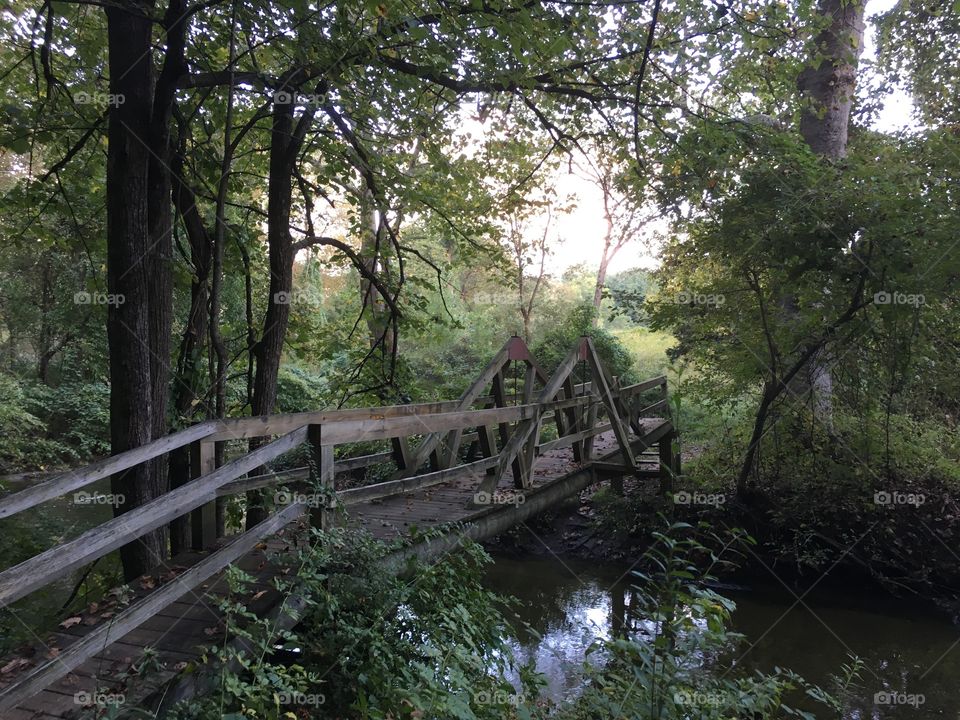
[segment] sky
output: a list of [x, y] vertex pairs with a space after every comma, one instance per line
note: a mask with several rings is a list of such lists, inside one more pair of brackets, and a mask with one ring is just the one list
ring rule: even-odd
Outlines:
[[[603, 218], [601, 196], [596, 188], [581, 178], [566, 173], [559, 177], [556, 187], [559, 195], [573, 194], [578, 197], [578, 208], [562, 221], [561, 244], [554, 246], [554, 252], [547, 262], [547, 271], [556, 276], [568, 268], [580, 264], [593, 268], [597, 267], [602, 245]], [[901, 91], [892, 94], [873, 125], [875, 129], [892, 132], [910, 125], [913, 106], [910, 96]], [[652, 244], [641, 239], [624, 247], [610, 264], [609, 272], [614, 273], [636, 267], [652, 268], [656, 266], [655, 247], [649, 248], [644, 246]], [[870, 16], [890, 10], [898, 0], [868, 0], [866, 7], [867, 24], [865, 36], [863, 59], [872, 59], [876, 58], [876, 32]]]

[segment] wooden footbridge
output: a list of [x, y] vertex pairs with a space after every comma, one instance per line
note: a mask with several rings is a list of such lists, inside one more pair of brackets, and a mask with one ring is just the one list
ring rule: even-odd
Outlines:
[[[37, 650], [32, 660], [0, 661], [0, 719], [11, 720], [89, 716], [98, 699], [124, 688], [131, 703], [130, 669], [150, 647], [162, 669], [152, 681], [166, 688], [165, 705], [196, 690], [198, 673], [180, 673], [197, 660], [200, 646], [226, 640], [212, 597], [224, 591], [223, 570], [234, 564], [252, 573], [262, 591], [252, 594], [249, 608], [260, 616], [276, 618], [278, 629], [296, 623], [296, 608], [272, 589], [271, 576], [284, 571], [272, 561], [275, 550], [296, 542], [310, 524], [358, 526], [383, 539], [409, 536], [412, 530], [453, 524], [439, 542], [409, 545], [406, 552], [426, 557], [452, 549], [466, 537], [479, 540], [498, 534], [602, 480], [611, 479], [617, 488], [627, 475], [657, 478], [665, 491], [679, 469], [663, 376], [622, 388], [604, 367], [591, 341], [584, 337], [549, 376], [517, 337], [513, 337], [456, 401], [225, 419], [200, 424], [0, 499], [0, 519], [21, 513], [183, 447], [190, 447], [192, 480], [0, 573], [0, 606], [29, 621], [29, 595], [154, 530], [189, 517], [193, 547], [129, 588], [130, 597], [110, 611], [70, 618], [52, 633], [36, 628]], [[243, 532], [218, 539], [215, 512], [216, 499], [268, 488], [285, 488], [275, 494], [276, 508], [262, 522]], [[266, 443], [215, 468], [215, 442], [255, 438]], [[312, 459], [308, 468], [263, 473], [272, 462], [306, 443]], [[357, 487], [351, 472], [394, 464], [388, 480]], [[382, 443], [383, 452], [341, 458], [336, 448], [358, 443]], [[148, 694], [146, 679], [137, 679], [138, 703]]]

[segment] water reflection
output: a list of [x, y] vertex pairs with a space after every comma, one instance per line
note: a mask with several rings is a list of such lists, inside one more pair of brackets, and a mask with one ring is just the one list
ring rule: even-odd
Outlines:
[[[894, 611], [870, 609], [864, 599], [822, 594], [797, 605], [793, 596], [757, 591], [726, 594], [738, 603], [733, 626], [747, 638], [730, 656], [747, 674], [786, 666], [825, 688], [832, 688], [833, 677], [854, 653], [866, 662], [844, 715], [851, 720], [925, 720], [929, 718], [956, 718], [960, 712], [960, 631], [954, 626], [907, 607]], [[582, 665], [587, 648], [596, 640], [607, 638], [618, 629], [616, 618], [628, 616], [630, 596], [622, 579], [624, 568], [545, 558], [522, 559], [499, 558], [487, 577], [489, 588], [520, 599], [519, 620], [530, 627], [510, 640], [519, 661], [532, 661], [547, 680], [545, 694], [557, 700], [575, 697], [584, 683]], [[595, 664], [603, 660], [595, 656], [588, 660]]]

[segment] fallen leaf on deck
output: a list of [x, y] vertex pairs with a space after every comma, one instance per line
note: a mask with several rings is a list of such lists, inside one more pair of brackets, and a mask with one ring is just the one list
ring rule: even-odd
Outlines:
[[17, 669], [27, 666], [30, 662], [25, 658], [15, 658], [9, 662], [0, 669], [0, 674], [7, 674]]
[[82, 622], [82, 617], [78, 616], [67, 618], [67, 619], [60, 623], [60, 627], [67, 629]]

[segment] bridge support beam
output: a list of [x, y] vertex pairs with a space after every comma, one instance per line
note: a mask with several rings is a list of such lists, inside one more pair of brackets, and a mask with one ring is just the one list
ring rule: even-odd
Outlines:
[[674, 451], [674, 442], [677, 437], [676, 432], [671, 432], [659, 440], [658, 451], [660, 470], [660, 491], [663, 493], [669, 493], [673, 492], [674, 484], [674, 478], [679, 475], [681, 471], [680, 464], [680, 453]]

